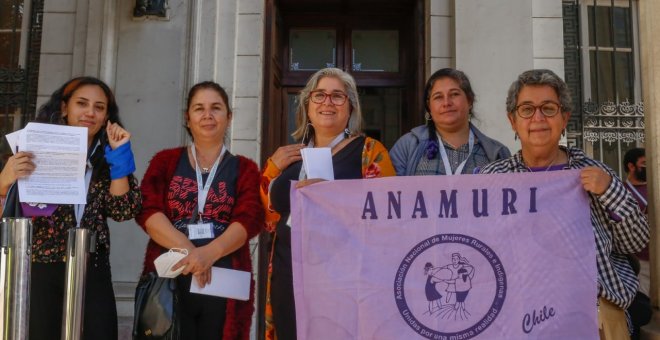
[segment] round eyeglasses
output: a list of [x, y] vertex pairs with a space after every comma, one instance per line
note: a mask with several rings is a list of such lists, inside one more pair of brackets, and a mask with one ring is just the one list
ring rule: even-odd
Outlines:
[[309, 97], [311, 101], [317, 104], [321, 104], [325, 102], [326, 98], [329, 97], [332, 104], [339, 106], [345, 103], [348, 96], [340, 92], [335, 92], [328, 94], [322, 91], [316, 91], [311, 93]]
[[552, 117], [556, 115], [556, 114], [560, 112], [561, 107], [558, 103], [552, 102], [546, 102], [538, 106], [530, 104], [521, 104], [516, 107], [516, 113], [522, 118], [531, 118], [535, 113], [538, 108], [541, 112], [545, 117]]

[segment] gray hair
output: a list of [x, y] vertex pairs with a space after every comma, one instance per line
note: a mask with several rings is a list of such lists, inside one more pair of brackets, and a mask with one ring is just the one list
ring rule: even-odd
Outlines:
[[556, 74], [552, 71], [547, 69], [532, 69], [524, 72], [518, 76], [517, 80], [512, 83], [508, 91], [506, 102], [506, 108], [508, 113], [512, 114], [515, 112], [519, 93], [524, 86], [548, 86], [554, 89], [558, 97], [562, 112], [571, 112], [573, 108], [569, 90], [567, 84]]
[[[307, 109], [309, 102], [309, 94], [316, 89], [320, 80], [326, 77], [333, 77], [339, 79], [344, 85], [351, 109], [348, 124], [348, 128], [350, 132], [350, 136], [362, 135], [362, 114], [358, 97], [358, 93], [356, 83], [353, 77], [348, 73], [337, 68], [325, 68], [318, 71], [311, 76], [306, 85], [300, 92], [297, 99], [296, 120], [296, 130], [292, 133], [292, 137], [297, 141], [301, 141], [305, 144], [314, 135], [314, 131], [313, 127], [309, 126], [309, 118], [307, 113]], [[305, 136], [307, 130], [310, 136]]]

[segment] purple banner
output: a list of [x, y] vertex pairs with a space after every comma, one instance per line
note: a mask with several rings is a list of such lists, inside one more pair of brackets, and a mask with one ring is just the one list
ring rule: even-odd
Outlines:
[[556, 171], [529, 174], [399, 177], [364, 180], [348, 180], [318, 183], [298, 190], [292, 187], [292, 231], [291, 240], [297, 325], [299, 339], [548, 339], [597, 339], [597, 281], [594, 237], [590, 221], [588, 198], [579, 183], [579, 171]]

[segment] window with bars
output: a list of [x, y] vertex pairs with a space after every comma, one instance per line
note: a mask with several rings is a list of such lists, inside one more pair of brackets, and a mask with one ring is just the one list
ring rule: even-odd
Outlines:
[[4, 164], [6, 158], [11, 154], [4, 135], [23, 127], [35, 112], [38, 70], [41, 39], [41, 27], [43, 11], [43, 0], [26, 1], [22, 0], [0, 0], [0, 137], [0, 169]]
[[574, 93], [575, 109], [574, 116], [569, 127], [569, 143], [583, 148], [591, 157], [601, 160], [623, 175], [622, 157], [628, 149], [644, 145], [644, 109], [641, 97], [641, 81], [639, 75], [639, 53], [637, 15], [637, 1], [629, 0], [574, 0], [564, 2], [564, 19], [566, 66], [566, 80]]

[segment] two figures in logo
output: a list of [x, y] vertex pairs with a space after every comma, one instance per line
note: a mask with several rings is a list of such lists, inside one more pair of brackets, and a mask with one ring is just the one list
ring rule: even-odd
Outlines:
[[[428, 303], [428, 312], [431, 316], [435, 314], [444, 319], [465, 320], [469, 318], [470, 314], [466, 309], [465, 304], [466, 297], [472, 287], [471, 282], [474, 276], [475, 271], [473, 266], [469, 264], [469, 261], [458, 253], [452, 253], [452, 263], [441, 267], [434, 267], [432, 263], [428, 262], [425, 264], [424, 273], [427, 277], [425, 288], [425, 292]], [[446, 297], [443, 304], [441, 292], [443, 288], [446, 293]], [[438, 286], [442, 287], [438, 291]]]

